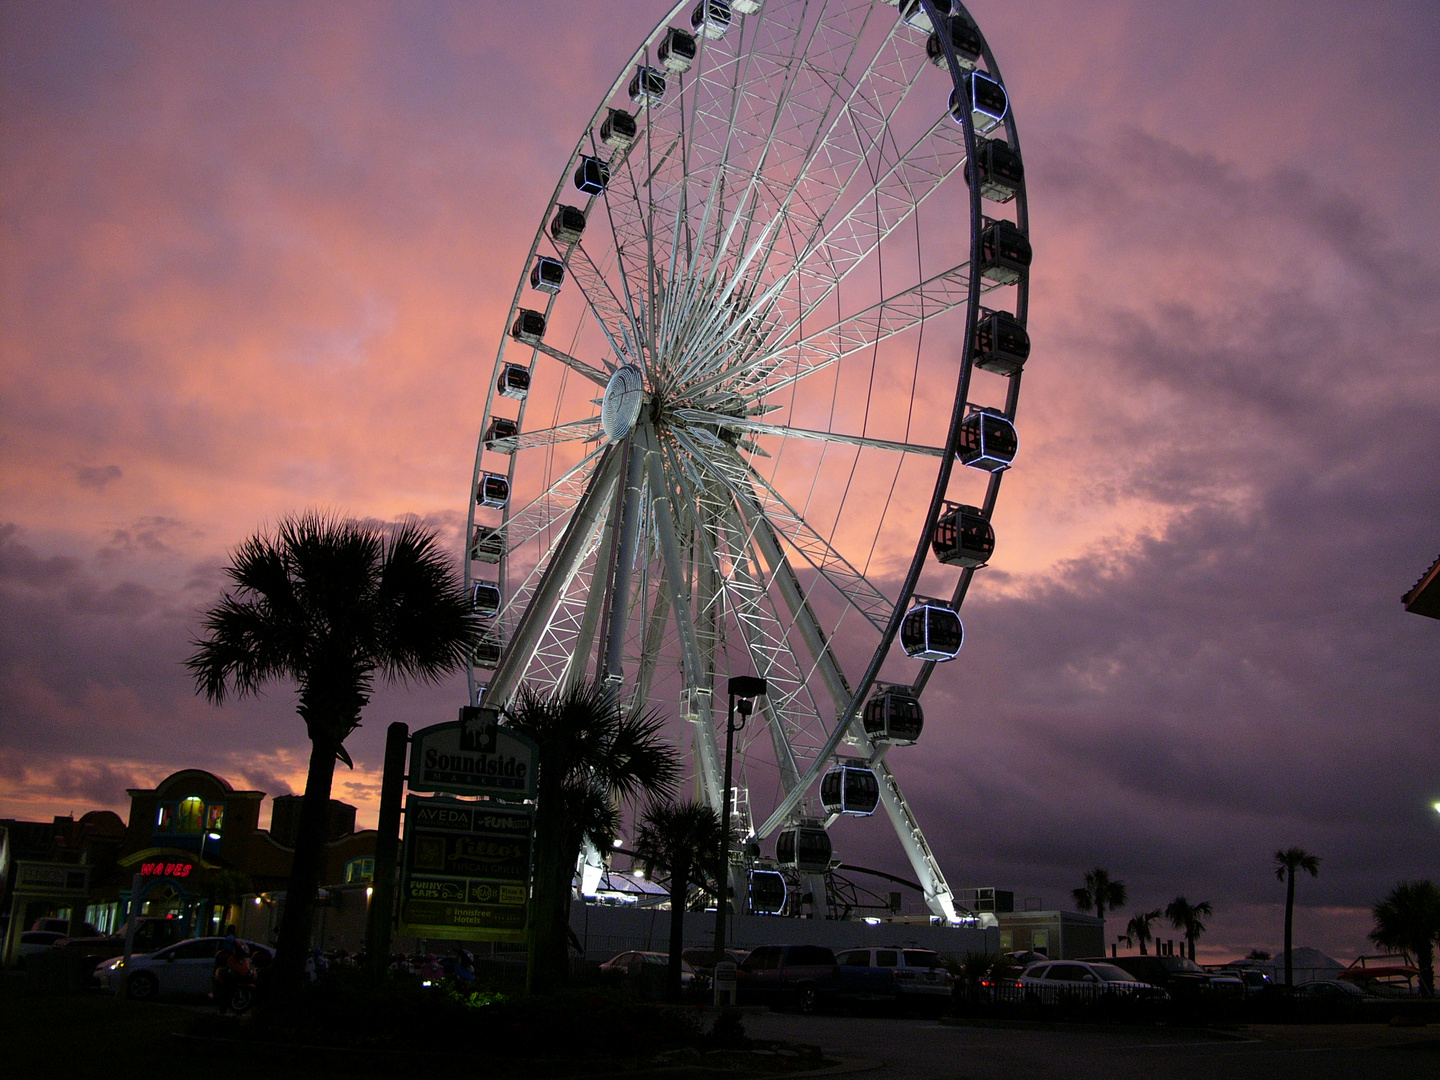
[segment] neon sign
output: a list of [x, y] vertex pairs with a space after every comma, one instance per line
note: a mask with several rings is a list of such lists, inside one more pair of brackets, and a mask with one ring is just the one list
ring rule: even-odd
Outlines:
[[193, 869], [193, 864], [182, 862], [143, 862], [140, 867], [141, 876], [153, 876], [179, 878], [187, 877]]

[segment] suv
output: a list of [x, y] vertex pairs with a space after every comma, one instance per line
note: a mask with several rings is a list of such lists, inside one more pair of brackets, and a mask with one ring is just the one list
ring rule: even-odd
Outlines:
[[1193, 961], [1179, 955], [1152, 956], [1148, 955], [1132, 956], [1108, 958], [1094, 958], [1089, 962], [1111, 964], [1128, 972], [1137, 979], [1164, 989], [1173, 997], [1180, 999], [1206, 994], [1220, 994], [1239, 997], [1245, 994], [1245, 983], [1233, 972], [1208, 972]]
[[893, 946], [886, 948], [862, 948], [839, 953], [837, 959], [841, 966], [887, 969], [892, 975], [896, 997], [901, 1000], [947, 1000], [952, 993], [954, 978], [944, 965], [938, 953], [927, 949]]

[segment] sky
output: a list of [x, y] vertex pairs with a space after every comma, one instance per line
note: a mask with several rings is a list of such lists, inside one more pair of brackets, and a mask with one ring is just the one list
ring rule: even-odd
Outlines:
[[[925, 751], [892, 758], [952, 885], [999, 887], [1058, 907], [1096, 864], [1129, 884], [1128, 913], [1182, 896], [1214, 904], [1202, 959], [1279, 949], [1283, 890], [1271, 871], [1274, 850], [1298, 845], [1322, 857], [1320, 876], [1298, 886], [1296, 941], [1346, 959], [1367, 950], [1368, 908], [1402, 878], [1440, 878], [1440, 623], [1405, 613], [1399, 600], [1440, 552], [1440, 211], [1437, 205], [1440, 11], [1433, 3], [973, 2], [1005, 77], [1025, 150], [1033, 249], [1029, 361], [1018, 422], [1023, 446], [994, 516], [1002, 544], [966, 600], [967, 647], [927, 690]], [[316, 506], [386, 521], [415, 513], [459, 545], [487, 378], [510, 299], [549, 191], [601, 96], [664, 6], [620, 1], [0, 4], [0, 817], [128, 809], [125, 790], [195, 766], [277, 795], [301, 787], [307, 747], [288, 687], [217, 710], [196, 697], [182, 665], [234, 545], [289, 512]], [[373, 824], [385, 724], [449, 720], [465, 689], [457, 683], [377, 693], [336, 787]], [[845, 858], [898, 872], [909, 869], [880, 823], [844, 822], [835, 839]]]

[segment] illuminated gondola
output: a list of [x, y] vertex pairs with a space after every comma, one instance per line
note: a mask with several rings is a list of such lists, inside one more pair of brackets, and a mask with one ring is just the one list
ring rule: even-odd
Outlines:
[[899, 745], [911, 745], [917, 741], [923, 729], [924, 717], [920, 703], [908, 686], [877, 683], [877, 690], [865, 705], [862, 716], [863, 729], [872, 742]]
[[903, 619], [900, 632], [902, 646], [909, 657], [919, 660], [941, 662], [953, 659], [959, 652], [963, 642], [963, 628], [958, 613], [943, 601], [917, 597], [915, 604]]
[[972, 506], [946, 502], [943, 511], [938, 519], [932, 540], [932, 548], [941, 563], [974, 568], [984, 566], [993, 554], [995, 545], [995, 535], [991, 524], [980, 509]]
[[820, 873], [829, 869], [832, 852], [831, 841], [824, 827], [817, 822], [807, 821], [784, 828], [777, 836], [776, 861], [783, 866], [788, 866], [802, 873]]
[[1018, 448], [1018, 438], [1013, 424], [1000, 411], [981, 407], [970, 413], [962, 423], [956, 457], [966, 466], [989, 472], [998, 472], [1010, 467]]
[[876, 810], [880, 796], [879, 781], [871, 768], [862, 761], [844, 761], [829, 769], [822, 778], [820, 789], [822, 803], [827, 813], [860, 816], [868, 816]]

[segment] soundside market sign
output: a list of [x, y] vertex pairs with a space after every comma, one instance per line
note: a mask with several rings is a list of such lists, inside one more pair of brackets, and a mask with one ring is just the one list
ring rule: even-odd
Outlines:
[[408, 786], [411, 791], [440, 792], [459, 795], [483, 795], [504, 800], [518, 801], [535, 797], [538, 755], [536, 744], [528, 738], [500, 725], [498, 710], [481, 707], [461, 707], [459, 721], [432, 726], [413, 733]]

